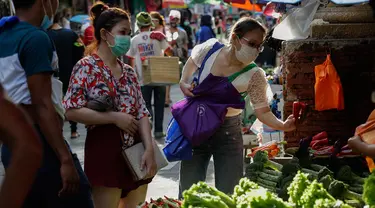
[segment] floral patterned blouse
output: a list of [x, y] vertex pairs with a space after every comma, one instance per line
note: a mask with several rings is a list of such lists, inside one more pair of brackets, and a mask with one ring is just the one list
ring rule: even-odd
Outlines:
[[[104, 63], [98, 55], [94, 54], [81, 59], [76, 65], [73, 70], [68, 89], [63, 101], [63, 105], [66, 110], [76, 108], [74, 109], [85, 107], [88, 101], [92, 100], [104, 95], [110, 95], [111, 91], [107, 85], [111, 88], [115, 95], [115, 103], [118, 111], [130, 114], [139, 120], [150, 115], [149, 114], [145, 102], [142, 96], [141, 90], [135, 71], [129, 66], [120, 61], [119, 62], [122, 66], [123, 73], [120, 79], [118, 80], [114, 77], [111, 70]], [[124, 138], [129, 138], [126, 134]]]

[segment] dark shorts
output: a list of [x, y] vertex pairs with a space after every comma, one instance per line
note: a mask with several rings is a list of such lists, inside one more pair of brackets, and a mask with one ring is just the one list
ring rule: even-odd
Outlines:
[[[91, 187], [83, 171], [78, 158], [76, 154], [72, 154], [73, 159], [80, 178], [80, 189], [78, 194], [63, 197], [59, 197], [58, 194], [62, 187], [62, 182], [60, 174], [60, 163], [56, 155], [47, 142], [37, 126], [36, 128], [41, 138], [43, 146], [43, 163], [37, 174], [36, 178], [28, 195], [24, 203], [24, 208], [92, 208], [94, 207], [91, 194]], [[9, 165], [11, 160], [11, 153], [6, 145], [3, 145], [1, 155], [3, 164], [6, 169]]]

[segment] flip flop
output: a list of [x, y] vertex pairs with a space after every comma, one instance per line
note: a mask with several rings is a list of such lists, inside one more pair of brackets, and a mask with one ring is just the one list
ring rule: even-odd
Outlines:
[[[73, 132], [75, 133], [72, 133], [70, 138], [73, 139], [75, 139], [81, 136], [80, 135], [78, 132]], [[73, 135], [74, 134], [76, 135]]]

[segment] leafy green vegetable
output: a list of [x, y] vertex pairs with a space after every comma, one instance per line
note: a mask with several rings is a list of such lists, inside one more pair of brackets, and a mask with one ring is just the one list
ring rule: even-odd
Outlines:
[[375, 207], [375, 171], [373, 171], [371, 175], [366, 179], [365, 180], [363, 193], [363, 197], [362, 197], [365, 203], [371, 207], [371, 208]]
[[362, 196], [349, 190], [348, 189], [348, 185], [347, 185], [342, 182], [337, 180], [333, 180], [331, 184], [329, 186], [328, 190], [331, 195], [336, 198], [347, 199], [351, 199], [355, 200], [362, 201]]
[[302, 195], [300, 201], [303, 208], [314, 208], [315, 202], [316, 200], [320, 199], [324, 199], [329, 200], [333, 202], [336, 201], [327, 191], [327, 190], [323, 188], [322, 184], [317, 182], [317, 180], [314, 180], [307, 188]]
[[229, 208], [229, 206], [223, 202], [220, 198], [221, 197], [211, 195], [207, 193], [201, 193], [185, 191], [183, 195], [184, 197], [184, 201], [182, 207], [184, 208], [188, 208], [191, 204], [193, 207], [197, 207], [216, 208]]
[[251, 181], [247, 178], [242, 178], [239, 183], [239, 184], [235, 186], [234, 191], [234, 193], [232, 197], [235, 202], [237, 201], [238, 197], [239, 197], [254, 189], [259, 189], [259, 185], [254, 182]]
[[321, 182], [323, 186], [326, 190], [328, 190], [330, 185], [333, 181], [334, 179], [330, 176], [332, 175], [327, 175], [323, 177], [319, 180], [320, 184]]
[[258, 188], [260, 189], [255, 189], [249, 192], [248, 192], [244, 195], [240, 196], [236, 202], [237, 202], [237, 208], [291, 208], [293, 207], [289, 204], [285, 202], [272, 193], [263, 188]]
[[303, 194], [305, 190], [310, 184], [310, 182], [307, 177], [308, 177], [308, 175], [299, 171], [294, 178], [292, 183], [291, 184], [288, 189], [289, 198], [289, 202], [293, 203], [298, 207], [302, 206], [301, 205], [301, 197]]
[[348, 205], [341, 201], [340, 200], [334, 201], [327, 199], [319, 199], [315, 201], [314, 208], [352, 208], [352, 206]]
[[272, 161], [268, 159], [268, 153], [265, 151], [260, 151], [256, 152], [253, 158], [254, 163], [256, 163], [258, 162], [263, 164], [265, 166], [263, 167], [268, 167], [272, 169], [280, 171], [282, 167], [282, 165]]

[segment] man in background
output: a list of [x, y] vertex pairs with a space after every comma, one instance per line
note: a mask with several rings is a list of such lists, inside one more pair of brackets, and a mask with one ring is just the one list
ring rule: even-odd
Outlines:
[[[181, 13], [177, 10], [171, 10], [169, 16], [170, 26], [166, 31], [167, 40], [168, 42], [171, 46], [173, 50], [173, 56], [178, 57], [179, 57], [180, 65], [180, 73], [182, 73], [182, 69], [188, 59], [188, 42], [189, 44], [187, 32], [182, 29], [183, 28], [178, 27], [179, 24], [181, 19]], [[169, 107], [169, 106], [172, 102], [172, 101], [170, 97], [170, 86], [166, 86], [166, 94], [165, 107]]]
[[[150, 56], [164, 56], [164, 53], [168, 55], [172, 55], [172, 52], [164, 34], [158, 31], [150, 31], [153, 25], [151, 15], [145, 12], [140, 12], [136, 17], [136, 23], [139, 28], [140, 33], [133, 37], [131, 41], [131, 46], [129, 51], [127, 55], [135, 58], [135, 68], [138, 75], [139, 80], [142, 86], [142, 90], [143, 98], [145, 99], [146, 105], [155, 123], [154, 130], [154, 134], [155, 138], [161, 138], [165, 136], [163, 129], [164, 109], [164, 105], [166, 93], [166, 86], [155, 86], [143, 85], [143, 81], [142, 66], [143, 62]], [[152, 110], [152, 94], [154, 97], [154, 101], [155, 111]]]
[[[48, 33], [49, 37], [53, 40], [56, 50], [59, 61], [59, 78], [63, 85], [63, 94], [65, 94], [68, 88], [71, 75], [73, 68], [78, 61], [83, 58], [85, 47], [78, 35], [73, 31], [69, 29], [63, 28], [64, 21], [66, 19], [64, 15], [65, 8], [62, 12], [60, 11], [55, 14], [53, 21], [54, 21], [53, 25], [49, 28]], [[69, 121], [71, 130], [71, 139], [75, 139], [79, 137], [79, 134], [77, 130], [77, 123], [73, 121]]]

